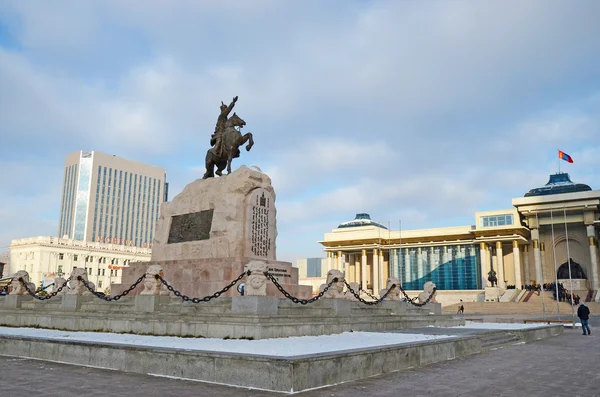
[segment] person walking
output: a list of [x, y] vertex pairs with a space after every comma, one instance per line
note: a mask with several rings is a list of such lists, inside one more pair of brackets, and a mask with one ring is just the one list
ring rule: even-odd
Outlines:
[[590, 312], [589, 308], [585, 305], [583, 301], [581, 301], [579, 307], [577, 311], [577, 316], [578, 316], [580, 320], [582, 325], [583, 335], [586, 335], [586, 329], [587, 331], [587, 335], [591, 335], [591, 331], [589, 325], [589, 316]]
[[460, 305], [458, 309], [457, 314], [464, 314], [464, 306], [462, 302], [463, 302], [461, 298], [460, 303]]

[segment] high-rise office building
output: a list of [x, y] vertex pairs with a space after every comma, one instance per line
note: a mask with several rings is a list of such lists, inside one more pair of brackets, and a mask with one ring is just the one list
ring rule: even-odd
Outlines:
[[97, 152], [87, 152], [79, 151], [66, 156], [58, 236], [76, 240], [127, 245], [147, 248], [151, 247], [155, 225], [158, 219], [160, 203], [168, 200], [168, 186], [164, 169]]

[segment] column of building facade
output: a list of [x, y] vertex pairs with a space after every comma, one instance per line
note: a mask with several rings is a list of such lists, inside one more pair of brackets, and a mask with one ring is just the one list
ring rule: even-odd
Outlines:
[[502, 242], [496, 242], [496, 257], [497, 265], [498, 271], [497, 269], [498, 286], [502, 288], [506, 288], [504, 269], [503, 255]]
[[539, 284], [543, 284], [544, 283], [543, 278], [544, 280], [544, 270], [546, 262], [545, 261], [545, 245], [544, 243], [540, 243], [540, 254], [542, 271], [541, 276], [541, 281], [539, 281]]
[[533, 245], [534, 257], [535, 273], [536, 283], [541, 284], [542, 282], [542, 265], [540, 248], [539, 243], [539, 229], [531, 229], [532, 245]]
[[372, 267], [373, 271], [372, 278], [372, 283], [373, 295], [377, 295], [379, 292], [379, 258], [378, 251], [377, 249], [373, 249], [372, 260], [373, 265]]
[[338, 251], [337, 254], [336, 269], [340, 271], [344, 272], [343, 256], [343, 252], [342, 251]]
[[600, 290], [599, 279], [599, 267], [597, 242], [595, 234], [595, 229], [594, 225], [588, 225], [586, 229], [589, 242], [590, 255], [591, 261], [591, 269], [592, 283], [591, 290]]
[[327, 267], [328, 271], [332, 269], [332, 259], [333, 253], [329, 251], [327, 251]]
[[523, 284], [521, 274], [521, 254], [518, 242], [519, 241], [513, 240], [513, 261], [514, 265], [515, 283], [515, 289], [521, 289]]
[[360, 284], [361, 282], [361, 273], [362, 275], [361, 268], [361, 262], [358, 254], [353, 254], [354, 268], [355, 272], [354, 273], [354, 281]]
[[348, 282], [354, 282], [354, 270], [353, 254], [346, 254], [346, 258], [345, 262], [346, 268], [345, 266], [346, 272], [345, 277]]
[[530, 275], [529, 254], [529, 245], [525, 245], [524, 248], [523, 256], [524, 270], [524, 280], [523, 280], [526, 285], [529, 285], [531, 280]]
[[367, 280], [368, 282], [367, 273], [367, 254], [366, 249], [362, 249], [361, 256], [361, 285], [362, 289], [366, 291], [367, 289]]
[[489, 267], [488, 263], [486, 260], [486, 254], [487, 244], [486, 244], [482, 242], [480, 244], [480, 255], [481, 277], [481, 282], [482, 288], [486, 287], [488, 282], [487, 277], [489, 271], [488, 267]]
[[[385, 285], [386, 281], [384, 278], [385, 276], [384, 251], [380, 249], [379, 252], [379, 285], [381, 289], [383, 289]], [[389, 276], [389, 270], [388, 272], [388, 278]]]

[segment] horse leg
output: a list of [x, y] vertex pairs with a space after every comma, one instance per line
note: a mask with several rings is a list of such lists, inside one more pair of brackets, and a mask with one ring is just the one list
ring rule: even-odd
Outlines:
[[246, 150], [249, 151], [251, 151], [250, 150], [254, 144], [253, 137], [252, 133], [246, 133], [243, 137], [242, 141], [240, 145], [240, 146], [249, 141], [248, 145], [246, 146]]
[[216, 164], [217, 169], [215, 173], [219, 176], [222, 176], [222, 172], [225, 168], [227, 164], [226, 161], [220, 161], [220, 162]]
[[227, 157], [227, 173], [230, 174], [231, 172], [231, 166], [233, 155], [235, 149], [233, 146], [228, 148]]
[[208, 150], [206, 155], [205, 162], [206, 171], [203, 177], [203, 179], [208, 179], [206, 178], [214, 177], [214, 165], [213, 157], [211, 154], [210, 150]]

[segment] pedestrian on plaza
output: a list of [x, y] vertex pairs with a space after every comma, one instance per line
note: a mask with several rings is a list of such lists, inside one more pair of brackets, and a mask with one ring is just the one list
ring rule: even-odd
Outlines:
[[582, 325], [583, 335], [586, 335], [586, 329], [587, 331], [587, 335], [591, 335], [591, 331], [589, 325], [589, 316], [590, 312], [589, 308], [585, 305], [583, 301], [582, 301], [577, 311], [577, 316], [578, 316], [580, 320]]
[[460, 305], [458, 309], [457, 314], [464, 314], [464, 306], [462, 302], [463, 302], [461, 298], [460, 303]]

